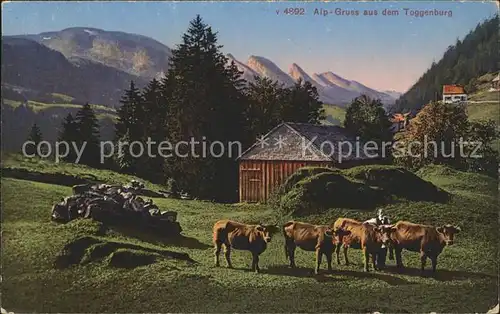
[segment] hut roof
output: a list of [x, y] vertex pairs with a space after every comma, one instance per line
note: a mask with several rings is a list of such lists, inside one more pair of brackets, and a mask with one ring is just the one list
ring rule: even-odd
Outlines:
[[[347, 160], [362, 160], [376, 157], [366, 155], [363, 149], [364, 143], [361, 143], [357, 137], [351, 134], [345, 129], [339, 126], [320, 125], [304, 123], [296, 123], [286, 122], [279, 125], [262, 137], [248, 149], [240, 155], [239, 160], [265, 160], [298, 161], [328, 161], [339, 162]], [[352, 153], [348, 154], [350, 149], [352, 149]]]
[[465, 94], [465, 91], [463, 86], [454, 84], [452, 85], [443, 85], [443, 94]]

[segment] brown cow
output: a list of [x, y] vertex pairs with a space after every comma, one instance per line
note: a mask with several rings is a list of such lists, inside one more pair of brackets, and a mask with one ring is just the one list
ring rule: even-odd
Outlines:
[[460, 232], [461, 228], [449, 224], [439, 227], [417, 224], [405, 221], [400, 221], [393, 225], [383, 227], [384, 232], [389, 236], [391, 244], [395, 250], [397, 267], [402, 268], [403, 266], [401, 255], [403, 249], [420, 253], [421, 261], [421, 270], [424, 271], [427, 257], [429, 257], [432, 263], [432, 269], [435, 273], [437, 264], [437, 258], [446, 245], [452, 245], [454, 241], [454, 235]]
[[340, 247], [343, 246], [345, 261], [346, 265], [349, 265], [349, 262], [347, 253], [349, 247], [358, 246], [363, 250], [364, 256], [364, 270], [369, 272], [369, 258], [371, 254], [374, 271], [379, 269], [376, 263], [376, 254], [380, 251], [383, 244], [389, 244], [389, 238], [387, 234], [383, 232], [381, 227], [367, 222], [363, 223], [350, 218], [338, 218], [333, 225], [334, 230], [340, 228], [347, 231], [350, 231], [350, 234], [345, 236], [341, 239], [337, 237], [335, 240], [336, 246], [337, 263], [340, 264]]
[[290, 221], [283, 225], [283, 232], [285, 239], [285, 254], [290, 263], [290, 267], [295, 268], [296, 266], [294, 256], [295, 250], [297, 246], [306, 251], [316, 251], [316, 262], [315, 273], [318, 274], [320, 265], [321, 265], [322, 255], [326, 255], [328, 270], [332, 270], [331, 262], [333, 253], [335, 246], [333, 242], [334, 238], [334, 235], [340, 237], [340, 238], [349, 233], [340, 228], [333, 230], [327, 226], [315, 225], [300, 222]]
[[213, 229], [213, 240], [215, 247], [215, 265], [220, 267], [219, 258], [221, 250], [223, 244], [225, 247], [225, 257], [229, 268], [232, 268], [231, 260], [230, 258], [231, 248], [239, 250], [249, 250], [252, 254], [252, 270], [258, 272], [260, 270], [258, 265], [259, 259], [259, 255], [264, 252], [267, 246], [267, 243], [271, 241], [272, 233], [276, 228], [275, 226], [253, 225], [249, 225], [227, 220], [220, 220], [215, 223]]

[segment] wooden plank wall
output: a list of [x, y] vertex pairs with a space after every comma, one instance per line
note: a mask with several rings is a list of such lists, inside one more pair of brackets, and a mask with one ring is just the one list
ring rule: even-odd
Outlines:
[[263, 203], [267, 202], [273, 191], [278, 187], [285, 182], [287, 178], [295, 172], [299, 168], [307, 166], [330, 167], [332, 163], [326, 162], [289, 161], [277, 161], [255, 160], [246, 160], [240, 161], [239, 170], [239, 196], [240, 202], [258, 202]]

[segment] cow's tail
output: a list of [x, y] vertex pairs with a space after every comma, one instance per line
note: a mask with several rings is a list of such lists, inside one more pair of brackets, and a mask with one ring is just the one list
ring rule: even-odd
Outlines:
[[288, 261], [289, 257], [288, 244], [289, 241], [286, 230], [286, 228], [294, 223], [295, 222], [291, 221], [286, 223], [283, 225], [283, 235], [285, 239], [284, 249], [285, 251], [285, 256]]

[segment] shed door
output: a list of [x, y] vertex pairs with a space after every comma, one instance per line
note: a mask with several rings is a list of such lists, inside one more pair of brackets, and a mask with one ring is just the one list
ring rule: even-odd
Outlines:
[[251, 202], [262, 202], [261, 198], [262, 180], [263, 180], [262, 175], [262, 170], [259, 164], [250, 164], [244, 166], [241, 170], [243, 187], [242, 188], [242, 194], [243, 198], [242, 201]]

